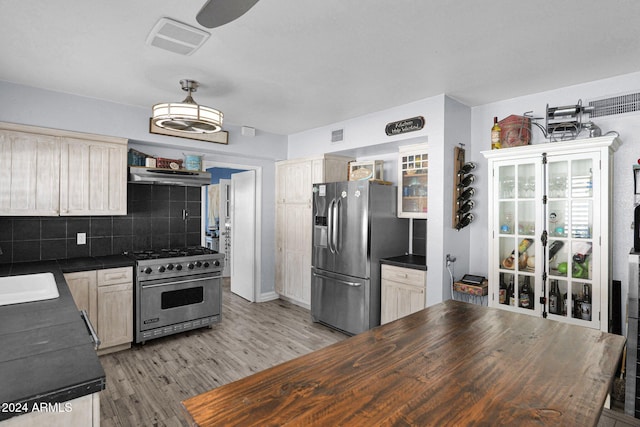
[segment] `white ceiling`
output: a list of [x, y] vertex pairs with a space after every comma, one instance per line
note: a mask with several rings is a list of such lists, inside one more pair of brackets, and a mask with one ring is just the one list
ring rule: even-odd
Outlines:
[[491, 0], [261, 0], [248, 13], [232, 23], [211, 30], [208, 42], [191, 56], [183, 56], [146, 45], [147, 34], [161, 17], [167, 17], [201, 28], [194, 18], [206, 0], [0, 0], [0, 80], [149, 108], [155, 103], [182, 100], [185, 94], [180, 88], [179, 79], [196, 79], [202, 85], [194, 97], [196, 102], [223, 110], [227, 124], [255, 127], [259, 130], [281, 134], [291, 134], [444, 93], [472, 106], [640, 70], [640, 0], [545, 0], [531, 1]]

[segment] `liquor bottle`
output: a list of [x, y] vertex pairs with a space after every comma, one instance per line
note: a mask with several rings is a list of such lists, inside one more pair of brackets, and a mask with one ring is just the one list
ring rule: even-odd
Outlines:
[[524, 277], [523, 279], [523, 283], [520, 292], [520, 307], [525, 308], [530, 308], [531, 303], [530, 292], [531, 292], [529, 284], [530, 278], [528, 277]]
[[584, 320], [591, 321], [592, 315], [592, 302], [590, 286], [589, 284], [583, 284], [583, 296], [581, 306], [581, 318]]
[[467, 162], [460, 168], [458, 174], [459, 176], [467, 174], [476, 168], [476, 164], [472, 162]]
[[549, 296], [549, 309], [550, 313], [555, 314], [560, 314], [559, 309], [559, 303], [561, 303], [559, 289], [557, 280], [551, 280], [551, 286]]
[[567, 302], [567, 293], [564, 293], [562, 299], [562, 315], [566, 316], [567, 314], [568, 305]]
[[[521, 242], [518, 248], [518, 253], [517, 257], [520, 258], [525, 252], [533, 242], [533, 239], [529, 238], [524, 238]], [[516, 258], [516, 252], [514, 249], [509, 256], [502, 261], [502, 266], [508, 269], [512, 269]]]
[[461, 189], [467, 187], [472, 184], [475, 180], [475, 176], [472, 174], [468, 174], [457, 184], [457, 188]]
[[458, 204], [459, 208], [457, 209], [456, 214], [461, 215], [470, 211], [474, 208], [475, 204], [476, 203], [472, 200], [466, 200], [461, 206], [459, 202]]
[[498, 126], [498, 121], [497, 117], [494, 117], [494, 123], [492, 128], [491, 129], [491, 149], [500, 149], [501, 147], [501, 129], [499, 125]]
[[469, 199], [474, 196], [475, 192], [475, 190], [473, 187], [469, 187], [460, 194], [457, 199], [457, 202], [462, 202]]

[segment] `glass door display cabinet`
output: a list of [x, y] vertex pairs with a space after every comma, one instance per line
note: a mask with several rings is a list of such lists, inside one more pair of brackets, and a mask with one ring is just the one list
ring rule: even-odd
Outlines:
[[489, 194], [489, 304], [495, 307], [608, 331], [609, 323], [609, 286], [611, 275], [611, 248], [610, 233], [611, 191], [610, 187], [613, 155], [620, 143], [613, 135], [589, 139], [542, 144], [488, 151], [481, 153], [487, 158], [490, 173]]
[[427, 146], [423, 144], [400, 147], [398, 159], [398, 217], [405, 218], [414, 218], [427, 219], [428, 186], [428, 159]]

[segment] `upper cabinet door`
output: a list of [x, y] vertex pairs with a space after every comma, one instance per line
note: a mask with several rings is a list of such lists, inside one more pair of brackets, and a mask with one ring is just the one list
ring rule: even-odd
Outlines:
[[64, 138], [62, 143], [60, 183], [60, 215], [126, 215], [126, 166], [127, 146], [123, 145], [89, 140], [70, 138]]
[[59, 189], [58, 185], [60, 167], [58, 138], [46, 135], [0, 130], [0, 215], [33, 216], [57, 216], [59, 211]]
[[398, 157], [398, 217], [405, 218], [414, 218], [427, 219], [428, 191], [428, 154], [426, 145], [416, 145], [414, 146], [401, 147]]

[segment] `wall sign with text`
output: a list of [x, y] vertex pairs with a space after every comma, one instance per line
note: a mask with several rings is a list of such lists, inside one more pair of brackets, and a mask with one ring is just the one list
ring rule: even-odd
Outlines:
[[423, 128], [425, 124], [425, 119], [421, 116], [411, 118], [389, 123], [386, 125], [385, 130], [386, 135], [391, 136], [419, 130]]

